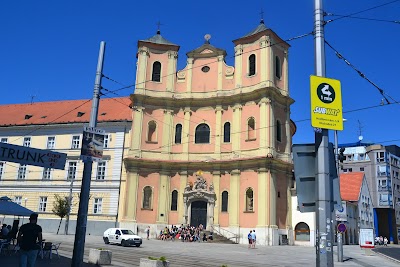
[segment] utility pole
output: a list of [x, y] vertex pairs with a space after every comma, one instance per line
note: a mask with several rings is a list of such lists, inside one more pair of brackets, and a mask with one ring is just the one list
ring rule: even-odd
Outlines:
[[[84, 161], [84, 168], [81, 189], [77, 221], [72, 260], [71, 267], [80, 267], [83, 265], [83, 261], [85, 242], [86, 231], [87, 223], [88, 209], [90, 188], [92, 167], [92, 160]], [[100, 44], [100, 47], [98, 61], [96, 75], [94, 88], [91, 113], [89, 127], [96, 127], [97, 123], [98, 108], [99, 104], [102, 75], [105, 47], [105, 43], [103, 40]]]
[[[332, 182], [329, 177], [329, 155], [328, 150], [329, 138], [327, 129], [321, 129], [321, 131], [315, 133], [315, 142], [317, 154], [317, 174], [316, 181], [317, 181], [316, 208], [316, 267], [329, 267], [333, 266], [332, 235], [332, 200], [331, 198]], [[315, 68], [316, 76], [325, 77], [326, 73], [325, 66], [324, 15], [322, 0], [315, 0], [315, 8], [314, 12], [315, 20], [314, 30], [315, 42]]]

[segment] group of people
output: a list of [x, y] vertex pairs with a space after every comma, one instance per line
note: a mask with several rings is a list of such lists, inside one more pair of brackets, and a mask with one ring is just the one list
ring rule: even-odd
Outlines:
[[387, 246], [388, 242], [388, 241], [387, 237], [384, 237], [384, 238], [381, 236], [377, 237], [379, 236], [375, 237], [375, 243], [378, 245], [382, 245]]
[[248, 235], [248, 248], [255, 248], [256, 242], [256, 235], [255, 230], [250, 230], [249, 234]]
[[[213, 240], [213, 234], [212, 230], [207, 236], [207, 232], [203, 232], [204, 228], [202, 224], [196, 227], [190, 225], [184, 226], [183, 224], [180, 226], [172, 225], [171, 228], [166, 227], [159, 232], [158, 239], [165, 241], [169, 240], [173, 241], [176, 239], [180, 240], [183, 242], [201, 242], [201, 241], [205, 242]], [[147, 238], [149, 238], [150, 227], [146, 228]]]
[[10, 243], [10, 241], [16, 238], [20, 253], [20, 267], [34, 267], [35, 265], [36, 259], [40, 249], [40, 245], [43, 241], [42, 236], [42, 228], [37, 224], [38, 214], [36, 213], [32, 213], [29, 218], [29, 223], [23, 224], [18, 230], [18, 220], [14, 221], [13, 226], [9, 225], [3, 224], [1, 231], [1, 242]]

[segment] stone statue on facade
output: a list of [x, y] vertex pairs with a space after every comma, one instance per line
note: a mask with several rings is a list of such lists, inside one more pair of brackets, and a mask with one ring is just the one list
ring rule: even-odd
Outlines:
[[186, 186], [184, 191], [187, 192], [191, 191], [192, 189], [191, 184], [190, 186], [189, 181]]
[[195, 183], [194, 184], [193, 190], [198, 190], [202, 189], [203, 190], [207, 190], [207, 184], [206, 180], [202, 177], [203, 176], [197, 175], [197, 179]]
[[214, 186], [212, 182], [209, 187], [209, 191], [212, 192], [214, 192]]

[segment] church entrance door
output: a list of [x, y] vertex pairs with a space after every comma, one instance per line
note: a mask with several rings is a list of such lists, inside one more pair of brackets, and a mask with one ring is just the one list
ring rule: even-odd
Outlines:
[[207, 219], [207, 202], [203, 201], [195, 201], [191, 203], [191, 216], [190, 225], [197, 227], [198, 226], [201, 224], [203, 225], [204, 229], [206, 229]]

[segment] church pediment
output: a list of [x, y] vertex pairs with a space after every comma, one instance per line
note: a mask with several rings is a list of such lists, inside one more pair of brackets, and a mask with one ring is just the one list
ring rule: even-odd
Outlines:
[[193, 59], [200, 58], [208, 58], [217, 57], [222, 55], [225, 57], [227, 53], [226, 52], [225, 50], [217, 48], [208, 43], [206, 43], [204, 44], [198, 48], [187, 53], [187, 56], [190, 58], [195, 58]]

